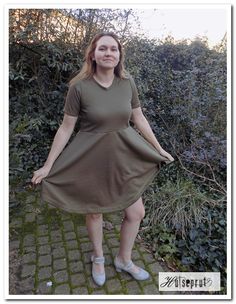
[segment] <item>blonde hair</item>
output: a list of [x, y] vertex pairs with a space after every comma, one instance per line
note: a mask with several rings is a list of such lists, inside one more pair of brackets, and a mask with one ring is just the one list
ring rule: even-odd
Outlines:
[[97, 42], [101, 37], [105, 36], [109, 36], [113, 38], [118, 44], [118, 48], [120, 53], [120, 59], [118, 64], [114, 69], [114, 74], [118, 77], [123, 79], [128, 78], [129, 75], [127, 71], [125, 70], [124, 65], [124, 51], [122, 46], [116, 34], [112, 32], [102, 32], [95, 35], [88, 46], [85, 52], [85, 61], [80, 71], [75, 77], [71, 79], [69, 83], [70, 85], [78, 81], [78, 80], [90, 78], [93, 76], [96, 70], [96, 62], [91, 58], [93, 57]]

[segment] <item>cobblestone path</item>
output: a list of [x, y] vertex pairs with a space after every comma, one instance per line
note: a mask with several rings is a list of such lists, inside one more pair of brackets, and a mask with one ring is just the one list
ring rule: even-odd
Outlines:
[[150, 272], [151, 276], [148, 280], [140, 282], [135, 280], [127, 273], [117, 273], [112, 262], [118, 250], [119, 244], [119, 234], [122, 217], [122, 213], [118, 213], [104, 214], [104, 233], [103, 246], [105, 259], [106, 283], [101, 287], [97, 286], [93, 281], [91, 275], [91, 268], [90, 257], [92, 248], [90, 243], [85, 225], [85, 216], [67, 213], [46, 204], [39, 204], [39, 193], [35, 192], [27, 193], [23, 192], [18, 197], [21, 204], [10, 218], [9, 229], [10, 227], [9, 252], [10, 257], [9, 288], [9, 295], [22, 294], [28, 295], [49, 294], [55, 295], [60, 294], [66, 295], [71, 294], [87, 295], [100, 294], [110, 295], [114, 294], [119, 295], [156, 295], [160, 294], [158, 287], [158, 273], [164, 269], [146, 249], [138, 239], [135, 243], [132, 256], [132, 259], [138, 266], [143, 267]]

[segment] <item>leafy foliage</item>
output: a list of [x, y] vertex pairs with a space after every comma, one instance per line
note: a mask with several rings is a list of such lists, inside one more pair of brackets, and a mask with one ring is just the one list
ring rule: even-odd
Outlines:
[[[127, 62], [131, 66], [140, 90], [145, 113], [152, 125], [154, 131], [167, 150], [177, 157], [182, 166], [200, 178], [200, 182], [204, 181], [213, 188], [213, 191], [219, 191], [225, 193], [226, 171], [226, 52], [221, 53], [208, 48], [205, 42], [196, 40], [189, 45], [184, 41], [174, 44], [171, 37], [170, 37], [156, 45], [146, 40], [132, 40], [127, 53], [128, 57]], [[137, 61], [143, 63], [138, 65]]]
[[146, 215], [142, 223], [141, 235], [146, 239], [151, 241], [153, 252], [157, 258], [162, 257], [169, 264], [170, 268], [178, 269], [180, 271], [203, 271], [201, 272], [214, 271], [221, 272], [222, 288], [226, 288], [226, 222], [226, 202], [224, 197], [218, 197], [217, 201], [215, 197], [210, 197], [208, 192], [203, 193], [192, 181], [177, 177], [176, 183], [169, 181], [157, 189], [156, 183], [153, 184], [150, 190], [145, 193], [145, 203]]

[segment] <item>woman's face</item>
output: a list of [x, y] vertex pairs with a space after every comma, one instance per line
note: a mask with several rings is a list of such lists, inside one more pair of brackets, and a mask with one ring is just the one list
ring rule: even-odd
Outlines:
[[117, 65], [119, 63], [120, 55], [118, 44], [115, 39], [110, 36], [103, 36], [97, 41], [95, 50], [93, 58], [95, 59], [96, 63], [100, 68], [109, 69], [114, 69]]

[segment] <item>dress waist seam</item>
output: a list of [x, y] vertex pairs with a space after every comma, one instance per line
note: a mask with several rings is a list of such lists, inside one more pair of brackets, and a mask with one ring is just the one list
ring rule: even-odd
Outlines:
[[130, 128], [132, 126], [128, 125], [130, 126], [124, 128], [112, 130], [103, 132], [95, 131], [89, 131], [79, 130], [78, 133], [87, 133], [100, 134], [115, 133], [116, 133], [123, 130]]

